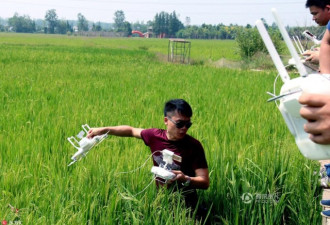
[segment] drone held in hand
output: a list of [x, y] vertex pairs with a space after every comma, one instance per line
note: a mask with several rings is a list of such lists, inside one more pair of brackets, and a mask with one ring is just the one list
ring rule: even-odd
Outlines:
[[101, 135], [95, 136], [92, 138], [87, 138], [88, 130], [89, 132], [90, 128], [87, 123], [86, 125], [82, 125], [83, 130], [79, 132], [76, 136], [78, 140], [73, 136], [72, 136], [66, 139], [71, 143], [71, 145], [74, 147], [78, 150], [71, 158], [72, 162], [67, 166], [70, 166], [76, 162], [80, 160], [87, 155], [90, 150], [95, 146], [99, 144], [108, 137], [108, 133]]

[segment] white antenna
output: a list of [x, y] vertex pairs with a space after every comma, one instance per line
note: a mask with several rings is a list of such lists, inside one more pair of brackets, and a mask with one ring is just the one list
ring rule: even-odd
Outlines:
[[294, 59], [295, 63], [300, 75], [304, 77], [308, 75], [308, 74], [304, 66], [300, 60], [300, 58], [292, 43], [286, 30], [279, 17], [275, 8], [274, 8], [271, 10], [275, 19], [279, 29], [288, 48], [290, 52]]
[[295, 37], [296, 36], [292, 36], [292, 38], [300, 54], [304, 53], [303, 52], [300, 47], [300, 46], [297, 41]]
[[269, 35], [262, 21], [261, 20], [257, 20], [256, 23], [256, 25], [261, 36], [272, 59], [276, 67], [279, 72], [281, 78], [284, 83], [291, 79], [290, 78], [281, 60]]
[[296, 35], [296, 40], [297, 38], [298, 44], [299, 44], [303, 54], [304, 51], [305, 52], [304, 48], [301, 43], [299, 36]]

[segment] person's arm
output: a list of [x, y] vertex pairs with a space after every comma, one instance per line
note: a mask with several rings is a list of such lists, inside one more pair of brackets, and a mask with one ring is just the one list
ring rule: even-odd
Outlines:
[[305, 105], [301, 108], [300, 112], [301, 116], [307, 120], [307, 122], [304, 126], [305, 131], [310, 134], [310, 139], [315, 142], [321, 144], [330, 144], [330, 95], [310, 94], [303, 94], [299, 99], [300, 104]]
[[122, 126], [105, 127], [95, 128], [91, 128], [88, 133], [87, 137], [90, 138], [91, 138], [98, 135], [106, 134], [106, 133], [110, 135], [125, 137], [130, 137], [141, 138], [141, 131], [144, 129], [140, 128], [135, 128], [130, 126], [124, 125], [120, 125]]
[[322, 39], [320, 53], [320, 72], [323, 74], [330, 74], [330, 33], [329, 29], [327, 29]]
[[195, 175], [194, 177], [190, 177], [186, 175], [181, 171], [176, 170], [172, 170], [172, 172], [176, 174], [176, 177], [170, 181], [174, 182], [175, 180], [182, 184], [189, 180], [190, 178], [190, 182], [189, 187], [197, 189], [208, 189], [209, 185], [209, 172], [207, 168], [201, 168], [195, 170]]

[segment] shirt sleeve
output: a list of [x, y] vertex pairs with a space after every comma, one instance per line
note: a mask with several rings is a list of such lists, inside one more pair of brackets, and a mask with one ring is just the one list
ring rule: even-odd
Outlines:
[[141, 133], [141, 137], [144, 142], [146, 146], [150, 146], [149, 145], [154, 135], [154, 130], [156, 129], [144, 129]]
[[327, 28], [330, 32], [330, 20], [327, 25]]

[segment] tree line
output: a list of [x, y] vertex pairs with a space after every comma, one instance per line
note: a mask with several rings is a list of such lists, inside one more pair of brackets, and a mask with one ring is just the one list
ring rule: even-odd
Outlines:
[[107, 27], [103, 26], [106, 24], [100, 22], [96, 23], [88, 21], [86, 17], [80, 13], [78, 13], [76, 21], [62, 20], [59, 19], [55, 9], [51, 9], [46, 12], [43, 22], [33, 20], [27, 15], [22, 16], [17, 13], [6, 21], [0, 18], [0, 32], [9, 31], [21, 33], [36, 33], [34, 32], [53, 34], [66, 34], [75, 32], [102, 31], [108, 31], [122, 33], [122, 36], [130, 36], [132, 33], [132, 29], [138, 30], [144, 33], [148, 31], [148, 27], [152, 27], [156, 36], [161, 35], [168, 37], [175, 37], [176, 32], [184, 27], [183, 25], [177, 17], [175, 12], [169, 14], [164, 12], [156, 14], [154, 21], [148, 21], [147, 24], [138, 22], [132, 24], [126, 21], [124, 12], [121, 10], [116, 11], [113, 18], [114, 22], [113, 24], [107, 24]]
[[[102, 31], [107, 32], [116, 32], [121, 34], [120, 36], [132, 36], [132, 30], [138, 30], [144, 33], [148, 31], [152, 31], [154, 37], [158, 37], [162, 38], [166, 37], [192, 39], [236, 39], [238, 35], [245, 32], [242, 32], [253, 28], [251, 25], [241, 26], [235, 24], [231, 24], [228, 26], [221, 23], [217, 25], [203, 24], [199, 26], [195, 25], [190, 25], [190, 18], [186, 16], [186, 26], [179, 19], [175, 11], [171, 13], [163, 12], [157, 13], [152, 21], [148, 21], [147, 23], [141, 22], [130, 23], [126, 21], [124, 12], [121, 10], [116, 11], [113, 18], [114, 22], [113, 24], [109, 24], [98, 22], [96, 23], [88, 21], [86, 17], [80, 13], [78, 13], [76, 21], [63, 20], [59, 19], [55, 9], [49, 9], [45, 15], [44, 20], [32, 20], [29, 16], [25, 15], [21, 16], [17, 13], [6, 21], [0, 19], [0, 31], [10, 31], [22, 33], [32, 33], [69, 34], [76, 32], [98, 32]], [[306, 28], [318, 35], [322, 32], [323, 28], [315, 27], [287, 27], [290, 35], [294, 35], [303, 38], [302, 33]], [[264, 21], [267, 29], [277, 29], [275, 24], [269, 25]]]

